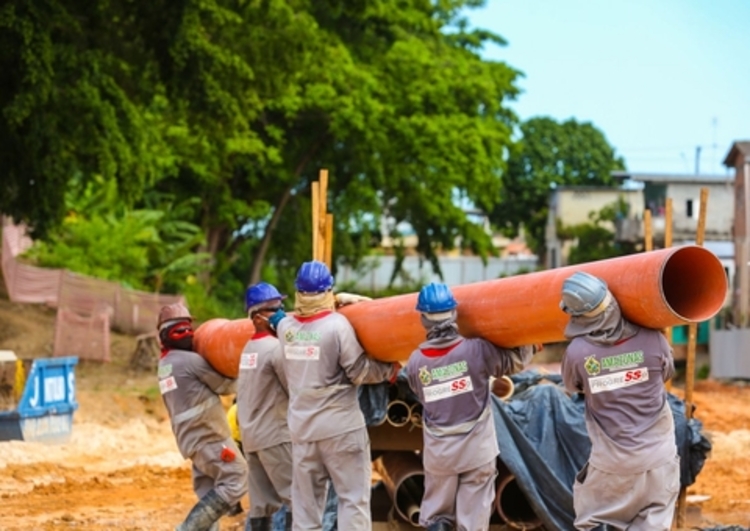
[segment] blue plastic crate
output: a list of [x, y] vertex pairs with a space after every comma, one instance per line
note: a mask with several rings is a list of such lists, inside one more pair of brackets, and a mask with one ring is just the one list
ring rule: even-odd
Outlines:
[[77, 357], [34, 359], [27, 376], [21, 397], [15, 410], [7, 411], [0, 411], [0, 440], [19, 440], [52, 443], [63, 443], [68, 441], [72, 433], [73, 413], [78, 407], [75, 397], [75, 366], [78, 361]]

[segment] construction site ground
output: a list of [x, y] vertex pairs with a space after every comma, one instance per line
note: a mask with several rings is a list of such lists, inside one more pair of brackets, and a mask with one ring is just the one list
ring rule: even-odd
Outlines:
[[[76, 369], [78, 411], [74, 415], [72, 438], [64, 445], [50, 445], [18, 441], [0, 442], [0, 529], [7, 531], [56, 530], [171, 530], [183, 518], [195, 501], [190, 485], [190, 466], [177, 451], [153, 373], [129, 371], [128, 365], [135, 348], [135, 337], [112, 334], [112, 362], [80, 362]], [[696, 382], [695, 392], [696, 414], [711, 437], [714, 449], [696, 483], [689, 488], [691, 524], [706, 527], [722, 525], [750, 526], [750, 388], [741, 382], [720, 382], [704, 380]], [[51, 357], [55, 311], [38, 305], [15, 304], [0, 296], [0, 349], [12, 350], [21, 358]], [[221, 519], [221, 531], [243, 529], [243, 515]], [[694, 520], [700, 507], [700, 523]], [[681, 396], [679, 383], [673, 391]]]

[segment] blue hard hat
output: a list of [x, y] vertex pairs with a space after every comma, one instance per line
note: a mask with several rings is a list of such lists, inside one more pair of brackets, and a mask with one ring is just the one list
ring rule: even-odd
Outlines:
[[437, 313], [449, 311], [457, 307], [457, 302], [448, 286], [442, 283], [431, 283], [422, 288], [419, 294], [416, 309], [421, 312], [426, 313]]
[[295, 286], [297, 291], [305, 293], [318, 293], [326, 291], [333, 287], [334, 279], [325, 263], [316, 260], [303, 263], [298, 272], [295, 282]]
[[576, 316], [586, 314], [597, 308], [604, 300], [608, 292], [607, 284], [599, 278], [585, 272], [579, 271], [570, 276], [563, 282], [562, 293], [560, 304], [561, 309], [567, 313]]
[[247, 288], [245, 296], [245, 305], [246, 311], [250, 308], [259, 304], [275, 300], [281, 300], [287, 297], [281, 294], [274, 286], [265, 282], [260, 282]]

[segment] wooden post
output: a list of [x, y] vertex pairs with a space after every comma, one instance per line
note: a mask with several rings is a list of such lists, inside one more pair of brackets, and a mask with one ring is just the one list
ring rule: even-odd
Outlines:
[[326, 224], [325, 247], [325, 262], [329, 269], [332, 269], [332, 254], [333, 232], [333, 215], [329, 213], [326, 216]]
[[652, 220], [651, 210], [647, 208], [644, 212], [644, 251], [648, 252], [653, 250]]
[[[673, 212], [673, 205], [672, 198], [666, 198], [665, 211], [665, 222], [664, 245], [665, 248], [669, 248], [672, 246], [673, 234], [672, 226]], [[670, 346], [672, 346], [673, 331], [672, 327], [665, 328], [665, 336]], [[668, 391], [672, 391], [672, 379], [667, 381], [666, 387]]]
[[319, 261], [325, 261], [326, 253], [326, 234], [327, 210], [328, 171], [322, 168], [319, 173], [319, 209], [317, 231], [318, 245], [315, 259]]
[[[697, 332], [697, 323], [690, 323], [688, 326], [689, 331], [688, 336], [688, 343], [686, 364], [685, 385], [685, 394], [684, 398], [685, 406], [685, 415], [688, 420], [692, 419], [693, 411], [693, 397], [695, 373], [696, 340]], [[696, 245], [703, 246], [705, 233], [706, 215], [708, 195], [709, 192], [707, 188], [701, 188], [700, 207], [696, 237]], [[685, 525], [687, 507], [686, 504], [686, 497], [687, 489], [682, 487], [679, 494], [678, 503], [677, 527], [682, 529]]]
[[320, 210], [319, 206], [320, 198], [319, 182], [315, 181], [312, 184], [312, 205], [311, 209], [312, 213], [312, 259], [317, 261], [319, 254], [319, 236], [318, 238], [319, 230], [319, 216]]

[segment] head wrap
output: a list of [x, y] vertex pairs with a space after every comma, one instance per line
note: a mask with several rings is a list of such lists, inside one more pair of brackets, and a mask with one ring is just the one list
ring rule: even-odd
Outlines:
[[322, 311], [331, 311], [335, 309], [335, 299], [332, 291], [330, 290], [320, 293], [304, 293], [299, 291], [295, 293], [295, 302], [294, 309], [297, 315], [304, 317], [313, 315]]
[[594, 310], [583, 315], [577, 316], [571, 316], [564, 332], [566, 338], [584, 337], [591, 342], [601, 345], [607, 346], [632, 337], [637, 334], [639, 327], [625, 319], [615, 298], [609, 292], [605, 300], [609, 299], [607, 306], [600, 305]]

